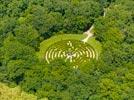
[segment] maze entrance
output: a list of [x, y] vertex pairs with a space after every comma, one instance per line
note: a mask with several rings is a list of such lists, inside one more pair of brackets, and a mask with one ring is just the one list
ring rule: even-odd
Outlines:
[[98, 57], [97, 53], [96, 52], [92, 46], [91, 46], [87, 43], [83, 43], [82, 41], [74, 40], [63, 40], [58, 42], [57, 42], [49, 46], [45, 53], [45, 60], [49, 63], [55, 59], [59, 59], [60, 58], [66, 60], [64, 61], [68, 61], [77, 67], [78, 67], [79, 64], [89, 61], [92, 59], [97, 59]]

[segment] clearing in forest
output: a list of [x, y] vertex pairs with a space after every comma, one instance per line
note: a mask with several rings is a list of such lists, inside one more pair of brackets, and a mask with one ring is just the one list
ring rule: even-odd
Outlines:
[[99, 42], [94, 39], [96, 38], [90, 38], [85, 44], [82, 40], [86, 37], [83, 35], [66, 34], [64, 35], [60, 35], [54, 36], [44, 41], [40, 44], [40, 52], [38, 54], [39, 58], [44, 60], [48, 63], [52, 63], [50, 62], [56, 59], [65, 59], [63, 60], [68, 61], [74, 65], [74, 67], [78, 67], [79, 65], [87, 62], [91, 60], [91, 59], [95, 59], [97, 60], [101, 50], [101, 46]]

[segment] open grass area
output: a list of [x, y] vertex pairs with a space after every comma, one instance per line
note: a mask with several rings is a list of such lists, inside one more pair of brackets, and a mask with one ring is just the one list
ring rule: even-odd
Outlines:
[[37, 53], [37, 54], [40, 60], [41, 59], [42, 59], [48, 62], [49, 63], [53, 60], [57, 58], [61, 58], [65, 59], [66, 62], [67, 60], [73, 63], [75, 64], [73, 65], [78, 65], [76, 64], [81, 63], [88, 61], [92, 58], [93, 59], [98, 59], [98, 57], [101, 51], [101, 45], [97, 40], [96, 42], [95, 38], [90, 38], [87, 43], [84, 44], [81, 40], [85, 38], [85, 37], [87, 37], [82, 34], [83, 35], [71, 34], [67, 34], [63, 35], [60, 35], [54, 36], [48, 39], [43, 41], [40, 45], [40, 52]]
[[0, 83], [0, 100], [37, 100], [37, 97], [35, 95], [26, 93], [27, 92], [22, 91], [20, 87], [19, 86], [12, 88], [9, 87], [3, 83]]

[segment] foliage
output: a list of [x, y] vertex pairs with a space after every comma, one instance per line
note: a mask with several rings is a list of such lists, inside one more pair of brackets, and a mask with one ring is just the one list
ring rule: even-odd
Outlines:
[[[0, 83], [0, 100], [9, 100], [9, 98], [12, 100], [35, 100], [39, 99], [44, 100], [108, 100], [134, 100], [134, 5], [134, 0], [0, 0], [0, 82], [3, 82], [9, 86], [18, 86], [15, 88], [10, 88]], [[88, 43], [100, 54], [98, 60], [91, 60], [77, 68], [73, 68], [72, 64], [61, 59], [57, 59], [48, 64], [42, 59], [47, 48], [57, 42], [63, 40], [71, 39], [78, 40], [85, 38], [85, 36], [81, 34], [89, 29], [93, 24], [94, 28], [93, 30], [94, 34], [94, 37], [89, 39]], [[102, 15], [105, 11], [105, 16]]]
[[[68, 100], [72, 99], [76, 100], [81, 99], [85, 99], [89, 98], [89, 94], [91, 95], [94, 88], [91, 88], [92, 85], [93, 87], [93, 83], [96, 87], [97, 84], [94, 84], [97, 80], [93, 79], [95, 78], [91, 76], [87, 73], [85, 73], [78, 69], [74, 69], [67, 61], [66, 63], [62, 60], [57, 60], [52, 63], [48, 65], [42, 65], [42, 67], [36, 66], [34, 70], [30, 70], [30, 72], [27, 72], [24, 81], [23, 80], [21, 84], [23, 88], [31, 93], [34, 93], [40, 97], [47, 97], [51, 100], [52, 99], [56, 100], [61, 99], [61, 100], [63, 99]], [[34, 79], [32, 78], [33, 76], [34, 78]], [[82, 95], [79, 95], [80, 94]]]
[[37, 97], [31, 94], [27, 94], [26, 92], [21, 91], [20, 87], [10, 88], [7, 86], [1, 83], [0, 84], [0, 99], [3, 100], [37, 100]]
[[[130, 62], [133, 62], [133, 57], [132, 57], [134, 54], [131, 52], [133, 52], [132, 47], [133, 49], [133, 33], [130, 32], [133, 32], [132, 25], [133, 27], [133, 20], [134, 22], [132, 15], [133, 17], [133, 7], [131, 6], [134, 2], [132, 0], [128, 1], [130, 2], [122, 0], [120, 1], [117, 0], [115, 4], [116, 5], [111, 5], [107, 10], [107, 12], [105, 17], [101, 17], [96, 20], [95, 25], [95, 29], [96, 39], [102, 42], [103, 44], [104, 54], [103, 52], [103, 57], [108, 64], [115, 66], [122, 66], [122, 64]], [[130, 56], [131, 53], [132, 56]], [[130, 29], [131, 27], [131, 31]], [[129, 56], [129, 59], [128, 57]]]

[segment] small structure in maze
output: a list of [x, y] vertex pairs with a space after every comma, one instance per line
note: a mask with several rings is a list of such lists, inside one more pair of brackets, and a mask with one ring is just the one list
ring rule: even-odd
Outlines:
[[66, 60], [64, 61], [69, 61], [71, 63], [77, 68], [79, 64], [84, 63], [91, 60], [92, 59], [98, 59], [98, 55], [94, 48], [89, 44], [87, 43], [83, 43], [82, 41], [76, 40], [61, 40], [63, 41], [59, 41], [49, 46], [45, 52], [45, 56], [44, 54], [45, 59], [47, 62], [48, 63], [49, 63], [54, 60], [57, 59], [61, 59], [59, 58]]

